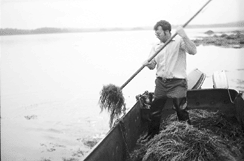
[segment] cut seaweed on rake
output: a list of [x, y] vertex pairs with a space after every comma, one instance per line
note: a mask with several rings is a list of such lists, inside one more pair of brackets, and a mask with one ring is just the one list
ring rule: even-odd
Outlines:
[[159, 161], [164, 160], [185, 161], [190, 160], [195, 161], [222, 160], [220, 161], [239, 160], [244, 159], [244, 134], [239, 124], [236, 119], [228, 117], [218, 112], [209, 111], [205, 110], [189, 110], [190, 117], [193, 125], [189, 125], [183, 122], [178, 122], [177, 119], [176, 114], [170, 115], [166, 120], [161, 122], [161, 132], [149, 141], [144, 142], [142, 141], [143, 135], [137, 142], [137, 147], [131, 154], [133, 161], [147, 161], [152, 160]]
[[119, 117], [125, 110], [125, 100], [123, 95], [122, 92], [119, 87], [115, 86], [116, 85], [108, 84], [110, 85], [103, 86], [102, 90], [100, 94], [101, 95], [99, 101], [100, 107], [103, 112], [104, 108], [106, 110], [110, 113], [110, 118], [109, 125], [111, 128], [115, 120], [119, 118]]

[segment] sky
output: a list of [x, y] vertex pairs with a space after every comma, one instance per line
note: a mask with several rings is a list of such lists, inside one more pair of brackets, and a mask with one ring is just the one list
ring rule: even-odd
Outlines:
[[[0, 28], [34, 29], [44, 27], [73, 28], [92, 28], [133, 27], [146, 27], [154, 26], [155, 23], [160, 20], [167, 20], [173, 25], [182, 25], [196, 13], [208, 0], [0, 0]], [[234, 22], [244, 20], [244, 15], [240, 15], [244, 8], [244, 0], [212, 0], [208, 5], [190, 24], [210, 24]]]

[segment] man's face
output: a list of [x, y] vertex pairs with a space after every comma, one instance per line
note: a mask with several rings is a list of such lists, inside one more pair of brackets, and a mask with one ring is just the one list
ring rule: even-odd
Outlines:
[[159, 27], [158, 25], [157, 30], [155, 30], [155, 34], [156, 36], [160, 41], [165, 43], [166, 42], [168, 38], [167, 31], [164, 31], [160, 25]]

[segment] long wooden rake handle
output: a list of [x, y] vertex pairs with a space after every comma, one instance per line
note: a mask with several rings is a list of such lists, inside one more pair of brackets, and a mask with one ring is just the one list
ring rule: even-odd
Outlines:
[[[160, 51], [166, 47], [169, 43], [177, 34], [176, 32], [171, 38], [167, 40], [163, 46], [153, 55], [148, 59], [148, 62], [150, 62]], [[186, 23], [182, 26], [183, 28], [187, 26], [205, 7], [210, 1], [211, 1], [213, 0], [209, 0], [208, 2], [204, 4], [204, 6], [199, 9]], [[145, 66], [146, 65], [142, 65], [127, 81], [120, 87], [120, 91], [121, 90], [136, 76]]]

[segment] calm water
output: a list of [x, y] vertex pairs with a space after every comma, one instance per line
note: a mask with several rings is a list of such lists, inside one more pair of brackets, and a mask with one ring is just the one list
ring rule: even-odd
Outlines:
[[[62, 158], [78, 158], [82, 160], [84, 156], [90, 149], [84, 142], [103, 137], [109, 129], [108, 125], [109, 115], [105, 112], [100, 113], [100, 109], [98, 105], [99, 93], [103, 85], [111, 83], [120, 86], [136, 71], [147, 58], [152, 46], [157, 40], [154, 35], [154, 31], [125, 31], [123, 32], [74, 33], [67, 34], [30, 35], [20, 36], [7, 36], [1, 37], [1, 136], [1, 154], [2, 160], [42, 160], [46, 159], [57, 160], [62, 160]], [[207, 77], [202, 88], [212, 88], [212, 77], [213, 72], [221, 70], [227, 70], [227, 75], [230, 87], [239, 90], [244, 90], [244, 49], [237, 49], [223, 48], [211, 46], [199, 46], [197, 55], [187, 57], [188, 61], [188, 72], [196, 68], [206, 73]], [[154, 85], [155, 71], [151, 71], [146, 68], [138, 75], [124, 88], [123, 92], [126, 99], [127, 108], [131, 108], [136, 101], [135, 96], [147, 90], [154, 91]], [[188, 29], [187, 31], [190, 37], [195, 37], [203, 34], [207, 29]], [[213, 31], [225, 31], [236, 30], [232, 28], [220, 29], [213, 29]]]

